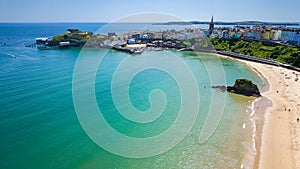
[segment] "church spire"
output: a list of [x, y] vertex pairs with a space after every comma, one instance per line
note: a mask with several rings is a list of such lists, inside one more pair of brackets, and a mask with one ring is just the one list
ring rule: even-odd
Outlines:
[[214, 25], [213, 16], [212, 16], [209, 28], [209, 35], [211, 35], [212, 34], [214, 29]]

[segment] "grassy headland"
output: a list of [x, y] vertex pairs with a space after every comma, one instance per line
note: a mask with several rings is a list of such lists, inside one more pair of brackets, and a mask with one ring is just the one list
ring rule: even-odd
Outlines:
[[103, 41], [107, 39], [106, 36], [98, 34], [94, 34], [91, 32], [85, 32], [77, 31], [79, 32], [71, 33], [66, 33], [57, 35], [53, 37], [49, 43], [50, 46], [58, 46], [60, 42], [69, 42], [73, 45], [71, 46], [82, 47], [84, 46], [89, 47], [96, 47], [103, 46]]

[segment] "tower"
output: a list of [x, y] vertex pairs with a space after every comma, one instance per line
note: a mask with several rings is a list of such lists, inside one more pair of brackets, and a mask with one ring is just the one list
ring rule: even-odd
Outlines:
[[214, 27], [213, 16], [212, 16], [209, 28], [209, 36], [213, 33]]

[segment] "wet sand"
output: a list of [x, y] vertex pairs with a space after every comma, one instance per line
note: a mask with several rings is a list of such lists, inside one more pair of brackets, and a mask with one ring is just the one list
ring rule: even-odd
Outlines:
[[256, 127], [255, 136], [255, 143], [256, 155], [254, 160], [253, 168], [257, 169], [259, 166], [259, 159], [261, 155], [261, 149], [260, 151], [261, 143], [261, 139], [263, 126], [265, 118], [264, 117], [266, 110], [273, 105], [271, 100], [270, 100], [266, 97], [263, 96], [259, 101], [255, 102], [254, 106], [255, 110], [255, 123]]

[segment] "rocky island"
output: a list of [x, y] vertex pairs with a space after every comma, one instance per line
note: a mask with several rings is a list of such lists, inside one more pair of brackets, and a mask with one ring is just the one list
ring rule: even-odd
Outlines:
[[258, 89], [257, 85], [253, 84], [251, 80], [243, 79], [238, 79], [234, 82], [236, 83], [232, 86], [212, 86], [212, 88], [215, 88], [221, 91], [226, 91], [230, 92], [247, 96], [253, 96], [257, 97], [261, 96], [260, 93], [259, 89]]
[[248, 96], [260, 96], [260, 93], [258, 88], [257, 85], [253, 84], [251, 80], [243, 79], [237, 79], [235, 82], [234, 86], [227, 86], [227, 91]]

